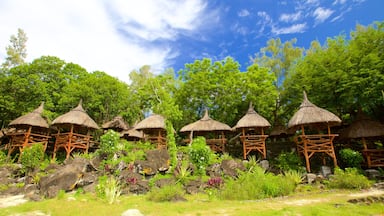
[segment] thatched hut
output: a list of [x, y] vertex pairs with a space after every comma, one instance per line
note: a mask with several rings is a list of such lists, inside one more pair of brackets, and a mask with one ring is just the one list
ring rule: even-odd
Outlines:
[[120, 133], [122, 138], [128, 141], [136, 142], [140, 141], [145, 140], [145, 137], [143, 131], [139, 131], [134, 128], [130, 128], [132, 129], [125, 130]]
[[187, 125], [181, 128], [180, 132], [190, 132], [189, 140], [186, 141], [191, 142], [194, 137], [201, 136], [205, 137], [207, 145], [209, 145], [212, 150], [218, 152], [225, 152], [225, 146], [227, 142], [225, 135], [225, 133], [231, 131], [231, 129], [228, 125], [215, 120], [209, 117], [207, 109], [202, 119]]
[[44, 150], [46, 149], [49, 138], [50, 138], [49, 133], [49, 125], [46, 120], [42, 116], [43, 111], [44, 107], [44, 101], [38, 108], [31, 112], [17, 118], [9, 123], [9, 127], [13, 127], [17, 130], [6, 135], [10, 137], [9, 143], [7, 144], [8, 154], [8, 158], [17, 148], [21, 154], [23, 149], [36, 143], [42, 143], [44, 146]]
[[[330, 112], [315, 105], [309, 101], [307, 97], [306, 92], [304, 92], [304, 98], [298, 110], [290, 120], [288, 124], [288, 128], [297, 129], [301, 129], [301, 135], [298, 135], [294, 138], [297, 145], [298, 152], [304, 155], [305, 158], [307, 171], [310, 172], [310, 159], [314, 154], [318, 153], [325, 154], [329, 156], [333, 159], [334, 166], [337, 166], [337, 161], [334, 149], [333, 141], [337, 134], [331, 134], [330, 127], [341, 123], [341, 119], [334, 114]], [[320, 130], [323, 128], [327, 128], [327, 134], [321, 134], [319, 131], [317, 134], [313, 134], [309, 135], [305, 134], [305, 127], [311, 127]], [[325, 163], [325, 160], [322, 161]]]
[[374, 143], [374, 141], [384, 137], [384, 124], [373, 120], [367, 116], [360, 110], [355, 121], [341, 133], [340, 138], [347, 139], [361, 139], [363, 144], [363, 154], [366, 160], [367, 165], [369, 168], [374, 167], [384, 167], [384, 149], [378, 149]]
[[242, 133], [240, 137], [243, 145], [243, 159], [246, 159], [248, 154], [252, 151], [256, 151], [262, 154], [264, 160], [266, 157], [266, 148], [265, 141], [268, 136], [264, 134], [264, 130], [272, 125], [267, 120], [256, 112], [253, 107], [251, 102], [249, 108], [247, 112], [237, 123], [233, 129], [239, 131]]
[[142, 131], [144, 134], [145, 140], [150, 142], [156, 145], [158, 149], [167, 148], [166, 135], [167, 135], [166, 130], [165, 118], [163, 116], [156, 114], [154, 114], [150, 116], [139, 122], [134, 128], [135, 130]]
[[113, 130], [117, 132], [121, 132], [125, 130], [128, 130], [129, 128], [128, 124], [127, 124], [121, 116], [116, 116], [114, 119], [103, 124], [102, 127], [105, 130], [109, 130], [109, 129]]
[[53, 120], [52, 125], [53, 126], [57, 127], [59, 133], [51, 135], [55, 137], [55, 140], [53, 158], [55, 158], [57, 152], [60, 148], [64, 148], [66, 152], [66, 158], [68, 158], [73, 150], [79, 149], [87, 153], [90, 146], [93, 141], [93, 138], [91, 134], [92, 131], [100, 128], [95, 121], [86, 113], [82, 106], [82, 101], [80, 101], [77, 107]]

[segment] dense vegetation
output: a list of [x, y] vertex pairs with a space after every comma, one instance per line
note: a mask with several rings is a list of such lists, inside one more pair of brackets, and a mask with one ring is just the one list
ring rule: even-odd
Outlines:
[[254, 63], [244, 71], [240, 71], [240, 64], [230, 57], [217, 61], [203, 59], [185, 64], [185, 68], [176, 72], [169, 68], [160, 75], [153, 74], [149, 66], [143, 66], [139, 71], [133, 71], [129, 74], [131, 83], [127, 84], [101, 71], [88, 72], [78, 64], [66, 62], [55, 56], [42, 56], [30, 62], [25, 62], [27, 37], [20, 28], [17, 35], [11, 37], [11, 45], [7, 47], [7, 56], [0, 70], [0, 100], [1, 126], [6, 127], [9, 122], [19, 116], [34, 109], [43, 101], [45, 102], [45, 116], [51, 120], [73, 108], [82, 98], [84, 107], [91, 117], [100, 124], [118, 115], [123, 116], [127, 122], [132, 124], [151, 112], [162, 114], [173, 123], [176, 131], [186, 124], [201, 118], [203, 111], [208, 107], [211, 117], [232, 126], [238, 121], [247, 109], [249, 102], [253, 103], [257, 111], [272, 123], [279, 121], [284, 123], [290, 118], [302, 99], [302, 91], [306, 90], [312, 102], [335, 113], [345, 121], [350, 121], [360, 108], [376, 119], [384, 120], [380, 114], [384, 107], [384, 56], [383, 52], [384, 36], [384, 22], [376, 22], [368, 26], [357, 25], [355, 31], [350, 32], [350, 38], [343, 34], [329, 39], [322, 45], [317, 41], [313, 41], [309, 49], [295, 47], [296, 40], [281, 42], [279, 38], [270, 40], [253, 58]]

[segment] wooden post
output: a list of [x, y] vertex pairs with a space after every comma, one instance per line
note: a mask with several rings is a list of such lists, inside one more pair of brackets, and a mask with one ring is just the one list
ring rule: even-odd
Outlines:
[[242, 128], [242, 136], [243, 136], [241, 140], [242, 140], [243, 146], [243, 159], [246, 160], [246, 155], [247, 157], [246, 150], [246, 141], [245, 132], [245, 128]]

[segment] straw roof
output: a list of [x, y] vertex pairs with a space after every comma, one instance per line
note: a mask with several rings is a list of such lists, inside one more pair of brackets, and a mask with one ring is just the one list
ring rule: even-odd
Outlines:
[[341, 135], [339, 136], [342, 138], [347, 138], [351, 139], [360, 138], [377, 137], [384, 136], [384, 124], [381, 123], [377, 121], [375, 121], [371, 119], [363, 113], [359, 112], [356, 119], [349, 127], [342, 131]]
[[77, 125], [81, 126], [95, 129], [99, 129], [99, 127], [95, 121], [86, 113], [82, 106], [82, 101], [80, 101], [77, 107], [66, 113], [58, 117], [54, 120], [53, 119], [52, 125], [62, 125], [66, 124], [73, 125]]
[[259, 127], [260, 128], [266, 128], [271, 126], [271, 124], [263, 117], [257, 113], [254, 109], [252, 105], [252, 103], [250, 103], [249, 108], [247, 112], [237, 123], [234, 127], [234, 129], [245, 128], [255, 128]]
[[150, 116], [139, 122], [134, 128], [137, 130], [154, 129], [166, 129], [165, 123], [165, 119], [163, 116], [156, 114], [154, 114]]
[[122, 131], [121, 134], [121, 136], [125, 136], [125, 135], [129, 137], [133, 137], [140, 138], [140, 139], [144, 138], [144, 133], [141, 131], [135, 130], [137, 129], [132, 128], [132, 129]]
[[341, 121], [339, 117], [338, 117], [334, 114], [313, 104], [309, 101], [307, 97], [306, 92], [304, 92], [304, 99], [299, 108], [299, 109], [290, 120], [288, 124], [288, 128], [290, 128], [305, 125], [314, 125], [318, 124], [320, 125], [323, 123], [327, 124], [328, 126], [337, 125], [341, 123]]
[[9, 123], [9, 126], [22, 126], [20, 125], [29, 126], [34, 126], [44, 128], [49, 128], [49, 126], [46, 120], [42, 117], [42, 113], [44, 108], [44, 102], [42, 102], [40, 106], [38, 108], [31, 112], [25, 115], [21, 116], [14, 120]]
[[181, 128], [180, 132], [200, 131], [229, 131], [232, 129], [228, 125], [215, 120], [211, 119], [208, 114], [208, 110], [206, 110], [204, 116], [199, 120], [193, 123], [187, 125], [182, 128]]
[[104, 129], [120, 129], [121, 131], [126, 130], [129, 128], [127, 124], [121, 116], [117, 116], [112, 120], [103, 124], [102, 127]]

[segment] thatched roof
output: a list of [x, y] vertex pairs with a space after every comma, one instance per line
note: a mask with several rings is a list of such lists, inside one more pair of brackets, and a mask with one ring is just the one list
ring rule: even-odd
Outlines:
[[154, 114], [150, 116], [139, 122], [134, 128], [137, 130], [154, 129], [166, 129], [165, 120], [166, 119], [162, 116], [157, 114]]
[[104, 129], [119, 129], [120, 131], [127, 130], [129, 128], [127, 124], [121, 116], [117, 116], [112, 120], [103, 124], [102, 127]]
[[229, 131], [232, 129], [228, 125], [215, 120], [211, 119], [208, 114], [208, 110], [206, 110], [204, 115], [203, 118], [193, 123], [187, 125], [182, 128], [181, 128], [180, 132], [200, 131]]
[[353, 139], [358, 138], [379, 137], [384, 136], [384, 124], [381, 123], [377, 121], [375, 121], [371, 119], [363, 113], [359, 112], [357, 117], [355, 121], [347, 128], [343, 130], [340, 136], [342, 138]]
[[337, 125], [341, 123], [341, 121], [339, 117], [332, 113], [311, 103], [308, 99], [306, 94], [304, 91], [304, 99], [299, 108], [299, 109], [290, 120], [288, 124], [288, 128], [290, 128], [305, 125], [319, 125], [324, 124], [330, 126]]
[[49, 126], [46, 120], [42, 117], [42, 113], [44, 108], [44, 102], [42, 102], [40, 106], [38, 108], [31, 112], [22, 116], [21, 116], [14, 120], [9, 123], [9, 126], [23, 126], [21, 125], [28, 126], [34, 126], [44, 128], [49, 128]]
[[271, 124], [263, 117], [257, 113], [254, 109], [252, 105], [252, 103], [250, 103], [249, 108], [247, 112], [237, 123], [234, 127], [234, 129], [245, 128], [267, 128], [271, 126]]
[[132, 128], [132, 129], [122, 131], [121, 133], [121, 137], [122, 136], [134, 137], [142, 139], [144, 138], [144, 133], [141, 131], [135, 130], [137, 129]]
[[66, 113], [58, 117], [54, 120], [53, 119], [52, 125], [66, 125], [64, 124], [73, 125], [77, 125], [89, 128], [98, 129], [99, 129], [99, 127], [95, 121], [86, 113], [82, 106], [82, 101], [80, 101], [77, 107]]

